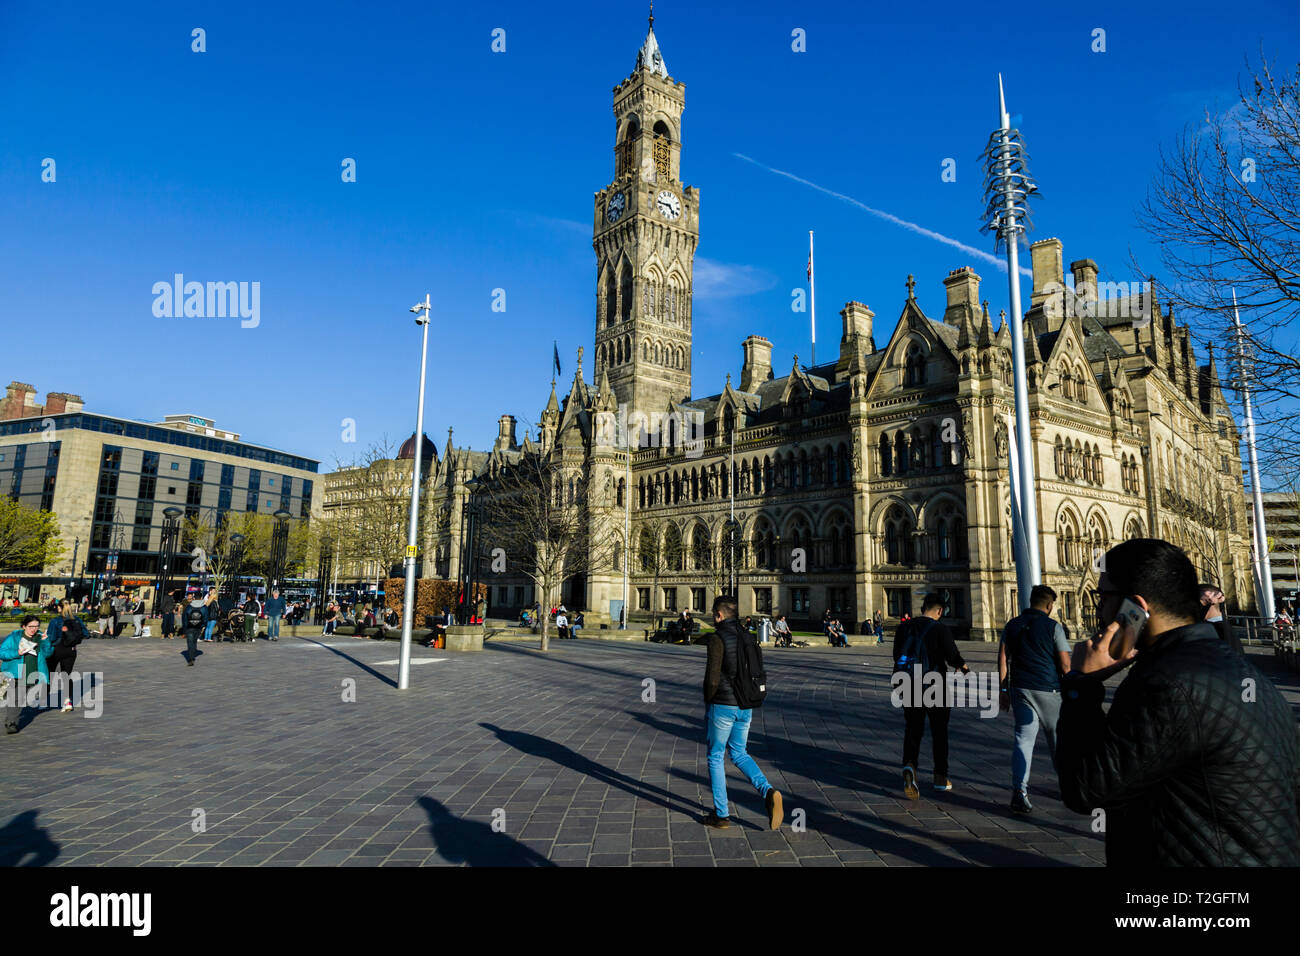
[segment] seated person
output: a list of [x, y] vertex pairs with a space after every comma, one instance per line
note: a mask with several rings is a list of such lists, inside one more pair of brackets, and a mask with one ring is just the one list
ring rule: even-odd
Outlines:
[[774, 620], [772, 626], [776, 646], [792, 647], [792, 633], [786, 620], [786, 614], [779, 614]]
[[838, 619], [832, 619], [829, 623], [829, 635], [832, 646], [841, 647], [848, 647], [846, 633], [841, 623]]

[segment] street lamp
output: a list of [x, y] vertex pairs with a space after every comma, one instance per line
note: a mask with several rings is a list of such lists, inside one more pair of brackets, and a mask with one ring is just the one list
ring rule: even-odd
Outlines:
[[230, 557], [229, 561], [230, 569], [229, 577], [230, 585], [229, 597], [233, 600], [238, 595], [238, 580], [244, 555], [245, 537], [239, 533], [234, 533], [229, 537], [230, 547]]
[[175, 557], [180, 526], [179, 517], [183, 512], [179, 507], [169, 506], [163, 510], [164, 518], [159, 553], [159, 568], [155, 590], [154, 616], [161, 614], [162, 595], [168, 586], [171, 567]]
[[271, 547], [271, 567], [272, 589], [277, 588], [279, 579], [283, 576], [287, 560], [287, 546], [289, 533], [288, 520], [291, 516], [288, 511], [281, 509], [273, 514], [276, 524], [272, 534]]
[[1042, 580], [1036, 501], [1036, 479], [1029, 419], [1028, 392], [1022, 324], [1018, 247], [1031, 225], [1027, 198], [1038, 190], [1026, 166], [1028, 155], [1018, 130], [1011, 128], [999, 73], [1000, 126], [991, 136], [984, 154], [987, 170], [985, 183], [986, 209], [982, 231], [991, 231], [996, 237], [995, 248], [1005, 244], [1007, 253], [1014, 385], [1016, 452], [1019, 459], [1017, 468], [1011, 468], [1013, 507], [1019, 517], [1016, 539], [1016, 566], [1019, 603], [1027, 608], [1030, 590]]
[[415, 304], [409, 311], [416, 314], [415, 323], [422, 328], [422, 343], [416, 426], [414, 440], [414, 453], [408, 527], [408, 538], [405, 559], [405, 583], [403, 599], [402, 634], [399, 657], [398, 690], [408, 689], [416, 580], [417, 537], [423, 442], [424, 438], [423, 424], [428, 332], [431, 315], [431, 296], [427, 293], [424, 302]]

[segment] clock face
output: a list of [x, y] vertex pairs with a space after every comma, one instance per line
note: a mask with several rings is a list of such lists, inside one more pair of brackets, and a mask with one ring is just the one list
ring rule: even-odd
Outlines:
[[609, 200], [607, 206], [607, 220], [612, 223], [618, 221], [624, 213], [626, 206], [626, 196], [620, 191], [613, 195]]
[[661, 214], [666, 218], [672, 220], [678, 218], [681, 212], [681, 201], [677, 196], [670, 192], [665, 190], [660, 192], [657, 197], [657, 206]]

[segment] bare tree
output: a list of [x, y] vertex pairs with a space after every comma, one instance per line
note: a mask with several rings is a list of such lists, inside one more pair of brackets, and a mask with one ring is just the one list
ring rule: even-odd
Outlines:
[[544, 613], [549, 601], [556, 597], [563, 582], [573, 576], [609, 566], [618, 540], [614, 533], [592, 533], [588, 507], [587, 477], [547, 465], [538, 456], [529, 454], [483, 478], [476, 497], [482, 520], [476, 538], [478, 554], [489, 554], [498, 548], [503, 549], [509, 569], [530, 577], [543, 610], [540, 650], [549, 650], [549, 615]]
[[405, 546], [410, 497], [412, 462], [395, 460], [393, 443], [385, 435], [350, 464], [337, 463], [345, 501], [336, 510], [339, 522], [348, 531], [339, 538], [341, 562], [357, 564], [357, 575], [364, 575], [373, 570], [378, 581], [387, 578], [392, 565], [401, 561]]
[[666, 573], [680, 571], [684, 568], [685, 550], [681, 537], [675, 525], [667, 521], [648, 521], [633, 529], [633, 535], [636, 546], [635, 566], [642, 574], [649, 573], [652, 577], [650, 609], [652, 616], [652, 629], [659, 630], [661, 618], [655, 607], [658, 602], [660, 578]]
[[1196, 318], [1207, 341], [1235, 346], [1233, 299], [1234, 290], [1245, 330], [1245, 369], [1232, 362], [1230, 388], [1236, 388], [1246, 372], [1256, 401], [1261, 468], [1275, 477], [1284, 473], [1300, 420], [1300, 208], [1300, 73], [1278, 76], [1261, 53], [1260, 64], [1232, 107], [1212, 114], [1207, 107], [1204, 126], [1186, 129], [1170, 151], [1164, 153], [1138, 219], [1158, 248], [1165, 271], [1173, 281], [1161, 294]]

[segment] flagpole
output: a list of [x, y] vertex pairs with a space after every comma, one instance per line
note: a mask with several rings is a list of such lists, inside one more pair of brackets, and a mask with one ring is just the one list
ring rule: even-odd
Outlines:
[[810, 287], [811, 333], [812, 338], [811, 367], [816, 367], [815, 351], [816, 343], [814, 262], [813, 231], [809, 230], [809, 258], [808, 275]]

